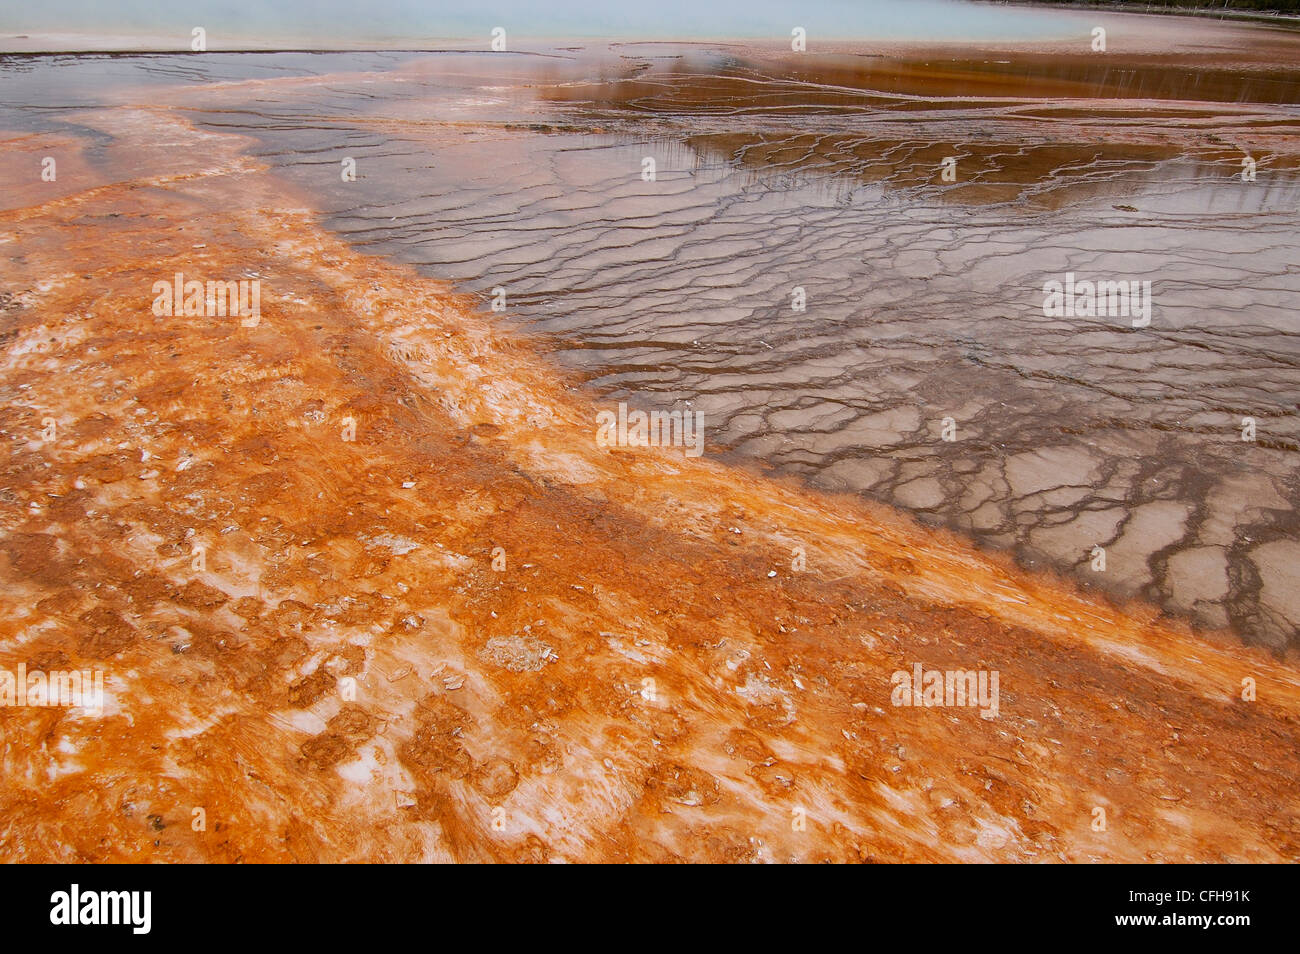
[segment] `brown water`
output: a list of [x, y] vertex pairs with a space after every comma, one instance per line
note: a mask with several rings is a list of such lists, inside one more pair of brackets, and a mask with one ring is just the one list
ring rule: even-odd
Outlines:
[[[547, 56], [415, 55], [161, 57], [113, 62], [124, 74], [108, 100], [179, 107], [205, 129], [254, 136], [253, 151], [326, 212], [328, 224], [359, 249], [383, 254], [483, 296], [505, 288], [508, 316], [544, 338], [554, 358], [613, 400], [703, 412], [709, 450], [823, 487], [876, 497], [1121, 597], [1144, 596], [1207, 627], [1231, 626], [1246, 641], [1280, 648], [1295, 643], [1300, 622], [1297, 459], [1300, 343], [1297, 333], [1300, 80], [1292, 37], [1236, 27], [1230, 53], [1126, 56], [919, 50], [797, 58], [748, 46], [645, 44], [553, 49]], [[1126, 317], [1044, 318], [1042, 285], [1071, 271], [1081, 279], [1151, 281], [1151, 325], [1135, 329]], [[340, 180], [341, 158], [357, 160], [357, 181]], [[942, 181], [941, 162], [957, 157], [955, 182]], [[1257, 161], [1257, 180], [1242, 181], [1244, 155]], [[1256, 440], [1242, 441], [1242, 418], [1256, 420]], [[791, 308], [794, 287], [806, 290], [806, 312]], [[643, 158], [656, 160], [655, 182], [642, 179]]]

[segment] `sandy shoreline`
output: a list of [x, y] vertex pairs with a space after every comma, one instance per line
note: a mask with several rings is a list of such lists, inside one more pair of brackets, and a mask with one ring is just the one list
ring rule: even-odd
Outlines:
[[[109, 163], [134, 175], [0, 213], [0, 277], [15, 293], [4, 300], [3, 608], [0, 661], [6, 668], [102, 667], [110, 690], [105, 714], [1, 707], [0, 848], [11, 861], [790, 860], [1295, 861], [1300, 855], [1300, 818], [1293, 798], [1300, 675], [1259, 650], [1208, 640], [1138, 604], [1122, 610], [865, 502], [800, 490], [672, 451], [598, 448], [590, 399], [446, 285], [349, 249], [245, 152], [246, 140], [196, 130], [167, 110], [114, 110], [79, 117], [112, 136]], [[149, 313], [152, 283], [175, 273], [263, 282], [261, 323]], [[1000, 713], [892, 705], [891, 674], [915, 666], [1000, 673]]]

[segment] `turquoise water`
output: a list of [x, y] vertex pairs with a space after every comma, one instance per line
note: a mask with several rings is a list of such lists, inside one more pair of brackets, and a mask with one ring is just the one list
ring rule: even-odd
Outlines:
[[288, 48], [353, 48], [367, 44], [424, 47], [444, 41], [481, 42], [487, 47], [493, 27], [504, 27], [509, 48], [524, 48], [531, 39], [606, 37], [633, 38], [753, 38], [788, 39], [796, 26], [806, 29], [809, 46], [852, 39], [943, 41], [1001, 39], [1044, 40], [1079, 34], [1079, 17], [1061, 11], [975, 4], [956, 0], [817, 0], [795, 3], [784, 0], [656, 0], [644, 3], [611, 3], [600, 0], [564, 0], [543, 4], [528, 0], [417, 2], [413, 0], [308, 0], [273, 9], [252, 0], [206, 0], [184, 5], [143, 0], [106, 4], [99, 0], [57, 0], [0, 13], [0, 33], [104, 33], [149, 36], [177, 35], [177, 48], [188, 48], [191, 29], [201, 25], [207, 32], [209, 50], [269, 42]]

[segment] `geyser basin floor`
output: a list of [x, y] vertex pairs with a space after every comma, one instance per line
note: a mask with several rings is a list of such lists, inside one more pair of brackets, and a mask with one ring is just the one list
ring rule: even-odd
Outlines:
[[[1140, 608], [1122, 612], [855, 498], [821, 496], [671, 451], [598, 449], [592, 403], [531, 349], [438, 282], [349, 248], [242, 150], [247, 140], [195, 130], [165, 110], [81, 111], [73, 121], [105, 137], [95, 167], [133, 171], [0, 216], [0, 281], [4, 285], [0, 484], [0, 666], [106, 671], [106, 709], [0, 708], [0, 855], [9, 860], [1297, 860], [1300, 832], [1294, 790], [1300, 686], [1295, 670], [1252, 648], [1209, 642]], [[261, 281], [261, 321], [151, 314], [152, 284], [175, 274]], [[998, 671], [999, 715], [984, 720], [974, 708], [893, 707], [891, 677], [920, 663], [925, 669]], [[40, 156], [55, 145], [41, 133], [16, 144]]]

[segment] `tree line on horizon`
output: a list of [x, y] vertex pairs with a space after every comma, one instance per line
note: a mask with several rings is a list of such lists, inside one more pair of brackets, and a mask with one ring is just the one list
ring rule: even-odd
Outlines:
[[[1210, 12], [1226, 10], [1232, 11], [1266, 13], [1300, 13], [1300, 0], [1162, 0], [1144, 3], [1139, 0], [1045, 0], [1049, 3], [1074, 6], [1108, 6], [1146, 8], [1154, 12], [1169, 9], [1198, 10]], [[1002, 0], [1009, 3], [1036, 3], [1042, 0]]]

